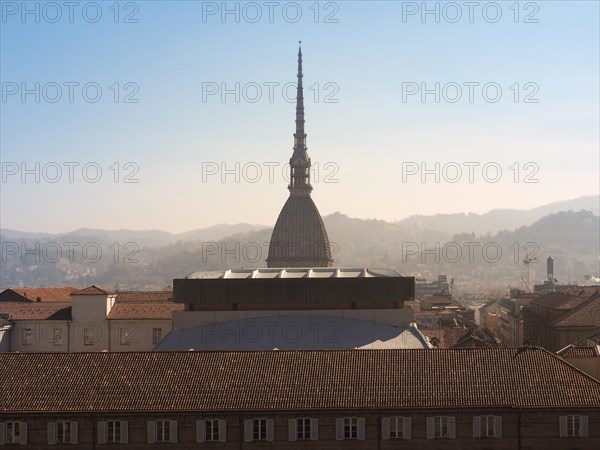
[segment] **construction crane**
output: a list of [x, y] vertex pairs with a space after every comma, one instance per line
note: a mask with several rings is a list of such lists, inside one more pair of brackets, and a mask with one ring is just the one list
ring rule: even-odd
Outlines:
[[530, 286], [530, 263], [534, 262], [538, 262], [538, 257], [528, 255], [524, 257], [523, 263], [526, 267], [526, 280], [523, 276], [522, 279], [525, 283], [526, 286], [529, 291], [529, 294], [533, 292]]

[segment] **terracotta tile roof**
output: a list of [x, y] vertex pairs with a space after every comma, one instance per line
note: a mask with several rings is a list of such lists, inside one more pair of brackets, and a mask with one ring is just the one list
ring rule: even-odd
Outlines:
[[78, 288], [71, 286], [63, 286], [61, 287], [27, 288], [9, 288], [0, 293], [0, 301], [30, 301], [34, 302], [38, 301], [45, 302], [49, 302], [56, 301], [61, 302], [70, 301], [70, 295], [78, 290]]
[[178, 311], [183, 311], [185, 307], [184, 304], [162, 301], [121, 301], [116, 301], [111, 310], [107, 319], [127, 319], [131, 320], [136, 319], [151, 319], [168, 320], [172, 319], [173, 312]]
[[559, 356], [571, 358], [578, 358], [582, 357], [585, 358], [596, 357], [600, 357], [600, 345], [592, 346], [576, 346], [571, 344], [566, 347], [558, 351], [557, 353]]
[[0, 353], [0, 413], [80, 412], [191, 411], [264, 411], [338, 409], [507, 407], [541, 408], [562, 407], [597, 407], [600, 399], [600, 382], [578, 370], [556, 355], [540, 348], [479, 348], [475, 349], [424, 350], [375, 350], [192, 352]]
[[116, 301], [119, 302], [169, 302], [173, 300], [173, 291], [118, 291]]
[[569, 288], [559, 292], [547, 293], [532, 301], [531, 304], [536, 304], [555, 309], [571, 309], [588, 299], [600, 293], [600, 288], [593, 286], [584, 286], [578, 287]]
[[555, 325], [561, 327], [568, 327], [572, 326], [583, 327], [600, 327], [600, 292], [598, 294], [574, 307], [569, 311], [562, 315], [554, 321]]
[[28, 302], [0, 302], [0, 314], [8, 314], [10, 320], [71, 320], [71, 302], [36, 302], [32, 303]]
[[79, 290], [71, 294], [72, 295], [114, 295], [115, 293], [111, 291], [100, 288], [94, 285], [88, 287], [81, 290]]

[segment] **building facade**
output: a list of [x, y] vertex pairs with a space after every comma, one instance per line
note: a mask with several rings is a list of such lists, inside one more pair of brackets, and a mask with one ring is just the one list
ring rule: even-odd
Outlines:
[[194, 448], [234, 449], [274, 448], [279, 449], [398, 449], [503, 449], [596, 450], [600, 444], [600, 382], [578, 371], [558, 357], [540, 348], [518, 349], [398, 350], [224, 352], [177, 352], [0, 354], [0, 389], [4, 394], [0, 409], [0, 445], [9, 447], [101, 449]]

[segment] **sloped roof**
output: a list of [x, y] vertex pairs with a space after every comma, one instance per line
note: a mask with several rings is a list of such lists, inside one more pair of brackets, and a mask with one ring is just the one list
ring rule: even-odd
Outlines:
[[522, 349], [499, 348], [495, 349], [415, 350], [359, 350], [224, 352], [104, 352], [82, 353], [0, 353], [0, 390], [3, 394], [0, 413], [81, 412], [256, 411], [351, 409], [468, 407], [597, 407], [600, 396], [600, 382], [578, 370], [557, 356], [540, 348]]
[[170, 290], [166, 290], [164, 291], [120, 291], [116, 292], [117, 296], [116, 302], [168, 302], [173, 300], [173, 292]]
[[595, 286], [582, 286], [565, 289], [559, 292], [553, 292], [545, 294], [534, 300], [529, 304], [539, 305], [554, 309], [562, 309], [566, 310], [571, 309], [593, 296], [598, 295], [600, 288]]
[[600, 292], [598, 294], [574, 307], [572, 310], [562, 315], [555, 320], [556, 326], [563, 327], [577, 326], [580, 327], [600, 327]]
[[107, 317], [106, 318], [116, 320], [126, 319], [131, 320], [137, 319], [144, 320], [168, 320], [172, 319], [173, 312], [178, 311], [183, 311], [186, 305], [179, 303], [174, 303], [170, 301], [147, 301], [141, 300], [129, 301], [116, 301]]
[[61, 286], [57, 287], [22, 288], [9, 288], [0, 293], [0, 301], [21, 301], [19, 300], [37, 302], [35, 301], [48, 302], [53, 302], [51, 301], [61, 302], [70, 301], [70, 295], [78, 290], [78, 288], [71, 286]]
[[85, 288], [77, 291], [71, 294], [72, 295], [114, 295], [115, 293], [111, 291], [100, 288], [94, 285]]
[[8, 314], [10, 320], [71, 320], [71, 302], [32, 302], [0, 302], [0, 314]]
[[600, 357], [600, 345], [592, 346], [577, 346], [570, 344], [556, 353], [560, 356], [571, 358], [579, 358]]

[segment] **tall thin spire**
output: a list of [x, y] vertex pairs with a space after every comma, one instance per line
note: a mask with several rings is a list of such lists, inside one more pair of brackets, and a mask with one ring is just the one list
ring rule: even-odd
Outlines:
[[310, 172], [311, 162], [307, 152], [304, 110], [303, 85], [302, 80], [303, 76], [302, 69], [302, 53], [300, 44], [298, 55], [297, 91], [296, 108], [296, 130], [294, 134], [294, 145], [292, 158], [290, 160], [290, 184], [288, 187], [292, 195], [310, 195], [312, 188], [310, 181]]
[[290, 194], [279, 215], [274, 227], [270, 242], [267, 263], [268, 267], [329, 267], [333, 264], [328, 236], [321, 216], [311, 196], [312, 187], [310, 183], [310, 175], [311, 161], [307, 153], [304, 113], [304, 104], [302, 76], [302, 52], [300, 46], [298, 54], [298, 76], [296, 110], [296, 129], [294, 135], [294, 150], [290, 162], [290, 182], [288, 187]]

